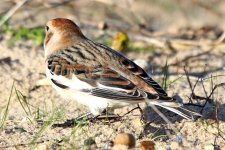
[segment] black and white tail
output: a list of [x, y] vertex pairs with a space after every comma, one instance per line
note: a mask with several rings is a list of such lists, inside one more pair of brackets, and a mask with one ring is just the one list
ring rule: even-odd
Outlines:
[[202, 115], [196, 112], [190, 110], [186, 108], [184, 108], [184, 105], [176, 102], [174, 101], [157, 100], [156, 100], [150, 100], [147, 102], [151, 105], [159, 106], [160, 107], [164, 108], [181, 116], [185, 118], [190, 120], [194, 120], [195, 119], [194, 116], [196, 116], [201, 117]]

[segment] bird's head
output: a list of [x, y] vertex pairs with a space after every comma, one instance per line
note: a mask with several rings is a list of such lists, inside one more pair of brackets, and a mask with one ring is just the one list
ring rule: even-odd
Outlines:
[[83, 39], [85, 39], [85, 37], [78, 26], [72, 21], [68, 19], [62, 18], [55, 18], [57, 19], [53, 19], [47, 22], [45, 29], [45, 38], [44, 43], [45, 53], [45, 57], [46, 57], [56, 51], [70, 46]]

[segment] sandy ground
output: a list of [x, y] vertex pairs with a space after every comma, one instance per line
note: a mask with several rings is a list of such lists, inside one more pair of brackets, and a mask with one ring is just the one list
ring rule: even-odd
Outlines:
[[[98, 122], [93, 124], [89, 123], [83, 126], [76, 125], [73, 127], [60, 127], [52, 128], [51, 125], [59, 122], [63, 123], [67, 119], [71, 119], [87, 111], [86, 108], [73, 101], [67, 101], [58, 96], [56, 92], [49, 86], [36, 87], [37, 81], [44, 78], [44, 60], [42, 48], [35, 49], [27, 45], [19, 46], [11, 49], [7, 49], [3, 40], [1, 43], [1, 67], [0, 90], [1, 110], [2, 116], [5, 111], [11, 89], [14, 81], [14, 87], [11, 100], [10, 100], [8, 116], [4, 125], [4, 129], [0, 134], [0, 143], [1, 147], [12, 149], [16, 147], [30, 147], [29, 143], [33, 140], [37, 143], [46, 143], [50, 147], [76, 147], [83, 146], [83, 141], [90, 137], [94, 138], [99, 148], [105, 148], [107, 141], [113, 140], [116, 134], [123, 132], [133, 133], [138, 140], [149, 139], [154, 139], [158, 148], [163, 147], [168, 147], [171, 143], [176, 145], [178, 136], [172, 131], [170, 126], [158, 118], [149, 125], [146, 125], [140, 122], [140, 115], [137, 111], [125, 117], [122, 121], [111, 123]], [[222, 146], [224, 142], [225, 121], [224, 114], [225, 110], [224, 103], [224, 88], [218, 88], [214, 93], [213, 104], [207, 104], [203, 111], [203, 116], [212, 119], [199, 119], [195, 122], [179, 119], [176, 115], [165, 112], [173, 123], [171, 124], [182, 134], [183, 146], [189, 147], [191, 146], [197, 149], [201, 149], [208, 146], [209, 148], [213, 144]], [[190, 96], [191, 91], [185, 76], [184, 76], [169, 87], [168, 92], [172, 95], [179, 95], [183, 100], [187, 102], [187, 96]], [[224, 61], [223, 57], [220, 58], [211, 56], [206, 59], [202, 55], [205, 64], [209, 63], [215, 68], [209, 67], [205, 70], [204, 77], [215, 75], [224, 75], [224, 68], [209, 74], [207, 69], [211, 69], [220, 68]], [[31, 110], [31, 113], [26, 114], [15, 93], [15, 88], [21, 92], [27, 101], [28, 105]], [[205, 97], [202, 85], [200, 83], [196, 86], [195, 93]], [[210, 80], [205, 80], [203, 85], [209, 95], [211, 89]], [[153, 119], [156, 115], [151, 109], [145, 113], [149, 120]], [[214, 85], [225, 81], [225, 77], [216, 77], [213, 81]], [[117, 111], [117, 113], [122, 114], [134, 107], [126, 107]], [[171, 75], [170, 80], [178, 78], [183, 72]], [[218, 104], [218, 119], [215, 119], [215, 114], [216, 101]], [[160, 64], [159, 60], [163, 60], [164, 55], [160, 57], [151, 64]], [[190, 76], [193, 85], [198, 77]], [[50, 121], [45, 125], [34, 120]], [[198, 64], [190, 74], [199, 71]], [[154, 78], [158, 80], [162, 80], [162, 76], [155, 75]], [[171, 132], [170, 136], [166, 137], [167, 130]], [[179, 53], [173, 57], [179, 58]], [[173, 71], [173, 67], [171, 67], [171, 74]], [[193, 108], [198, 111], [198, 108]], [[27, 111], [26, 105], [24, 105]]]
[[[209, 150], [215, 148], [225, 149], [225, 101], [224, 86], [218, 87], [210, 98], [212, 100], [203, 107], [189, 106], [194, 110], [198, 112], [202, 110], [203, 118], [200, 118], [195, 121], [190, 121], [183, 119], [172, 113], [162, 110], [173, 125], [166, 123], [150, 108], [145, 108], [145, 104], [140, 104], [144, 111], [145, 116], [149, 124], [140, 121], [140, 113], [136, 110], [125, 117], [120, 121], [109, 123], [105, 120], [99, 121], [92, 123], [84, 121], [73, 126], [53, 127], [53, 124], [64, 123], [67, 119], [71, 119], [75, 118], [79, 115], [88, 111], [85, 107], [78, 104], [74, 101], [69, 101], [65, 100], [58, 95], [51, 86], [37, 86], [37, 81], [45, 78], [44, 63], [44, 51], [42, 47], [34, 47], [32, 41], [22, 41], [18, 43], [13, 48], [8, 48], [7, 43], [8, 37], [4, 35], [0, 42], [0, 117], [2, 121], [9, 101], [9, 106], [6, 120], [4, 121], [3, 130], [0, 131], [0, 149], [33, 149], [39, 144], [43, 144], [52, 149], [82, 149], [85, 145], [85, 140], [92, 138], [97, 144], [98, 149], [106, 149], [110, 141], [113, 141], [116, 135], [121, 132], [125, 132], [132, 133], [137, 140], [136, 148], [140, 147], [138, 142], [146, 139], [154, 141], [156, 145], [156, 149], [164, 149], [168, 148], [177, 149], [205, 149]], [[139, 54], [133, 53], [127, 53], [128, 57], [134, 59], [144, 59], [148, 64], [146, 68], [156, 81], [162, 82], [163, 76], [162, 69], [166, 62], [169, 64], [169, 82], [176, 81], [168, 87], [167, 92], [171, 95], [176, 95], [177, 99], [187, 103], [192, 92], [183, 68], [185, 66], [190, 76], [190, 81], [193, 87], [198, 79], [194, 92], [198, 96], [205, 97], [209, 96], [213, 87], [221, 83], [225, 83], [225, 54], [224, 47], [211, 48], [202, 46], [196, 46], [182, 47], [175, 51], [169, 50], [169, 48], [161, 49], [156, 48], [154, 51]], [[136, 106], [129, 106], [115, 111], [119, 114], [124, 114]], [[93, 38], [92, 34], [83, 24], [82, 28], [86, 34]], [[47, 19], [51, 18], [56, 14], [48, 16], [44, 19], [40, 21], [42, 26]], [[206, 100], [193, 101], [193, 103], [202, 105]], [[22, 16], [12, 18], [12, 23], [21, 19]], [[56, 7], [58, 12], [63, 11], [62, 7]], [[68, 9], [67, 15], [70, 10], [71, 5], [67, 5]], [[158, 26], [157, 22], [154, 22], [153, 27]], [[81, 1], [79, 1], [80, 6], [85, 5]], [[162, 18], [167, 17], [163, 12]], [[154, 12], [160, 11], [156, 7]], [[79, 14], [75, 20], [79, 20]], [[161, 26], [164, 31], [165, 26]], [[182, 31], [178, 35], [181, 37]], [[55, 12], [48, 11], [50, 14]]]

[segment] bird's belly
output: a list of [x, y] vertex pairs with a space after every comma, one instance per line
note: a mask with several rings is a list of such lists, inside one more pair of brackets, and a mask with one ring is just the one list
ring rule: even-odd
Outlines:
[[123, 102], [122, 102], [118, 100], [112, 100], [104, 98], [93, 96], [87, 93], [82, 92], [74, 90], [66, 90], [58, 89], [60, 88], [54, 86], [54, 87], [63, 98], [69, 100], [74, 100], [81, 104], [86, 106], [89, 107], [90, 111], [95, 115], [97, 115], [101, 114], [104, 109], [108, 108], [112, 108], [114, 109], [126, 106], [130, 104], [131, 103]]
[[47, 71], [46, 73], [47, 77], [56, 81], [61, 84], [69, 88], [62, 89], [64, 88], [58, 86], [54, 83], [52, 81], [52, 85], [55, 90], [65, 99], [71, 100], [75, 100], [79, 103], [88, 106], [93, 114], [96, 115], [100, 114], [102, 111], [108, 107], [113, 108], [113, 109], [123, 107], [128, 105], [132, 103], [128, 101], [115, 100], [104, 98], [94, 96], [89, 94], [90, 93], [81, 92], [82, 89], [88, 89], [93, 88], [88, 84], [87, 84], [82, 81], [81, 81], [74, 76], [72, 79], [68, 79], [62, 76], [59, 76], [53, 75], [49, 72]]
[[91, 95], [88, 93], [86, 93], [74, 90], [61, 90], [57, 87], [55, 87], [58, 92], [63, 98], [71, 100], [76, 100], [77, 102], [90, 107], [105, 107], [103, 108], [110, 107], [122, 107], [128, 105], [130, 104], [126, 102], [122, 102], [119, 100], [114, 100], [98, 97]]

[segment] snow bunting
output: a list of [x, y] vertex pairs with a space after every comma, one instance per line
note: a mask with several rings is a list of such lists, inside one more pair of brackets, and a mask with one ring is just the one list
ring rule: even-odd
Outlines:
[[106, 108], [110, 108], [111, 110], [132, 104], [137, 104], [142, 102], [146, 102], [151, 105], [159, 106], [165, 108], [182, 116], [187, 119], [191, 119], [193, 115], [198, 114], [183, 108], [182, 105], [176, 102], [171, 98], [167, 94], [143, 69], [120, 53], [104, 45], [92, 41], [86, 37], [84, 35], [76, 24], [72, 20], [61, 18], [57, 18], [47, 22], [45, 30], [46, 30], [46, 35], [44, 44], [46, 63], [46, 75], [51, 81], [53, 87], [61, 94], [63, 98], [75, 100], [84, 105], [88, 106], [92, 114], [96, 116], [101, 114]]

